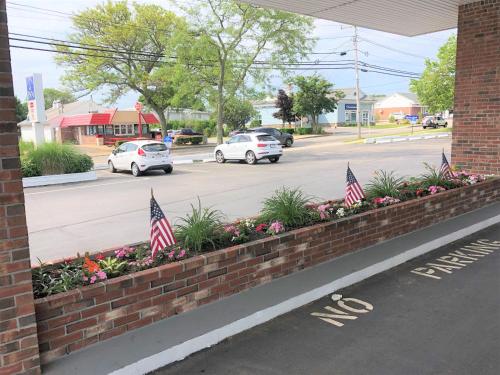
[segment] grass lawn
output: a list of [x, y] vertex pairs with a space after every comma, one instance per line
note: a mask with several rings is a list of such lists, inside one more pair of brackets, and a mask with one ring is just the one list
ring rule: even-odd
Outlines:
[[344, 143], [354, 144], [357, 143], [364, 143], [364, 138], [381, 138], [391, 136], [403, 136], [420, 135], [436, 133], [441, 133], [452, 132], [452, 128], [446, 127], [448, 128], [426, 129], [417, 129], [419, 130], [414, 129], [413, 132], [409, 131], [403, 132], [398, 132], [377, 136], [373, 136], [365, 137], [361, 139], [354, 138], [344, 141]]

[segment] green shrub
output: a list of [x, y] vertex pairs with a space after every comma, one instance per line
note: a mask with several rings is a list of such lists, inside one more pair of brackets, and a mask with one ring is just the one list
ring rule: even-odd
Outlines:
[[214, 135], [216, 132], [216, 127], [217, 123], [213, 120], [172, 120], [167, 122], [167, 129], [173, 129], [175, 130], [185, 128], [192, 128], [194, 131], [205, 134], [208, 137]]
[[428, 164], [429, 163], [424, 163], [425, 168], [426, 172], [419, 176], [420, 183], [423, 188], [426, 189], [431, 186], [453, 187], [453, 183], [450, 182], [449, 178], [444, 175], [441, 171], [440, 168], [434, 167]]
[[209, 246], [215, 249], [219, 240], [222, 236], [223, 231], [223, 227], [222, 223], [223, 215], [221, 211], [208, 208], [202, 208], [200, 199], [198, 197], [198, 206], [191, 205], [192, 212], [185, 217], [180, 219], [181, 223], [176, 228], [175, 234], [184, 247], [195, 252], [201, 252]]
[[375, 175], [366, 186], [365, 191], [366, 195], [368, 199], [372, 199], [378, 197], [383, 198], [387, 196], [395, 198], [399, 198], [401, 185], [404, 179], [397, 177], [393, 171], [389, 172], [382, 170], [375, 171]]
[[392, 114], [388, 119], [389, 123], [393, 123], [395, 122], [395, 118]]
[[23, 156], [21, 168], [24, 177], [30, 177], [44, 175], [75, 173], [79, 173], [86, 172], [92, 169], [93, 165], [92, 159], [88, 156], [80, 153], [71, 145], [55, 143], [45, 143], [36, 149], [34, 149]]
[[258, 119], [252, 119], [249, 125], [250, 128], [254, 127], [258, 127], [262, 125], [262, 121]]
[[21, 157], [25, 155], [26, 155], [34, 150], [34, 143], [32, 142], [28, 142], [21, 140], [19, 143], [19, 148]]
[[295, 133], [295, 129], [293, 128], [284, 128], [280, 129], [282, 131], [280, 132], [291, 134], [293, 135]]
[[182, 145], [190, 143], [194, 145], [197, 145], [203, 142], [203, 136], [176, 136], [174, 142], [174, 143], [178, 145]]
[[38, 166], [30, 159], [26, 158], [22, 157], [24, 158], [21, 158], [21, 168], [22, 176], [25, 177], [33, 177], [40, 176], [42, 173]]
[[275, 191], [274, 195], [264, 201], [261, 216], [267, 221], [280, 221], [287, 227], [297, 227], [302, 226], [310, 222], [312, 217], [311, 212], [307, 206], [309, 200], [299, 188], [290, 189], [283, 187], [280, 189]]
[[298, 134], [301, 135], [306, 135], [311, 134], [313, 133], [313, 129], [311, 128], [298, 128], [297, 131]]

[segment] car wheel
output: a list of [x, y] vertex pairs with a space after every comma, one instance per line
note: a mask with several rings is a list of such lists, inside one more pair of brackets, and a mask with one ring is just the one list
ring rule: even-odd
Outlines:
[[291, 147], [293, 143], [292, 139], [288, 138], [285, 142], [285, 146], [287, 147]]
[[426, 129], [427, 127], [428, 126], [423, 126], [423, 129]]
[[132, 163], [131, 167], [132, 175], [135, 177], [139, 177], [142, 173], [139, 168], [137, 164], [136, 163]]
[[277, 163], [279, 161], [280, 157], [274, 157], [269, 159], [271, 163]]
[[113, 162], [111, 160], [109, 161], [108, 162], [108, 168], [111, 173], [115, 173], [117, 171], [115, 167], [114, 166]]
[[225, 160], [223, 153], [220, 150], [216, 152], [216, 159], [217, 163], [224, 163], [226, 162], [226, 158]]
[[445, 129], [446, 128], [448, 124], [446, 122], [444, 125]]
[[164, 169], [164, 171], [166, 174], [171, 174], [173, 170], [173, 168], [171, 165], [167, 167]]
[[255, 155], [253, 151], [248, 151], [245, 156], [245, 161], [246, 159], [247, 164], [256, 164], [257, 160]]

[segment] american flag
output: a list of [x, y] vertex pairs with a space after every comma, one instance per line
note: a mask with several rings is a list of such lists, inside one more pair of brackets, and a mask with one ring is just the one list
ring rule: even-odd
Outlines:
[[152, 253], [152, 258], [156, 255], [159, 250], [162, 250], [168, 246], [175, 244], [176, 240], [174, 236], [173, 231], [168, 221], [154, 197], [152, 195], [150, 204], [151, 210], [151, 222], [150, 241], [150, 245]]
[[450, 166], [444, 153], [444, 150], [442, 153], [442, 162], [440, 170], [440, 173], [445, 177], [453, 177], [453, 173], [451, 170]]
[[365, 197], [364, 193], [360, 185], [356, 179], [352, 171], [348, 165], [347, 172], [347, 179], [346, 184], [347, 182], [345, 193], [345, 205], [350, 206], [355, 202], [359, 201]]

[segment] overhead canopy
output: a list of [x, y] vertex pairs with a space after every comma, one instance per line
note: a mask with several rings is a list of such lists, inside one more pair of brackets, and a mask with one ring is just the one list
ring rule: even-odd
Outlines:
[[273, 8], [352, 25], [408, 36], [414, 36], [453, 28], [457, 27], [458, 11], [458, 6], [478, 0], [334, 0], [241, 0], [241, 1], [264, 7]]

